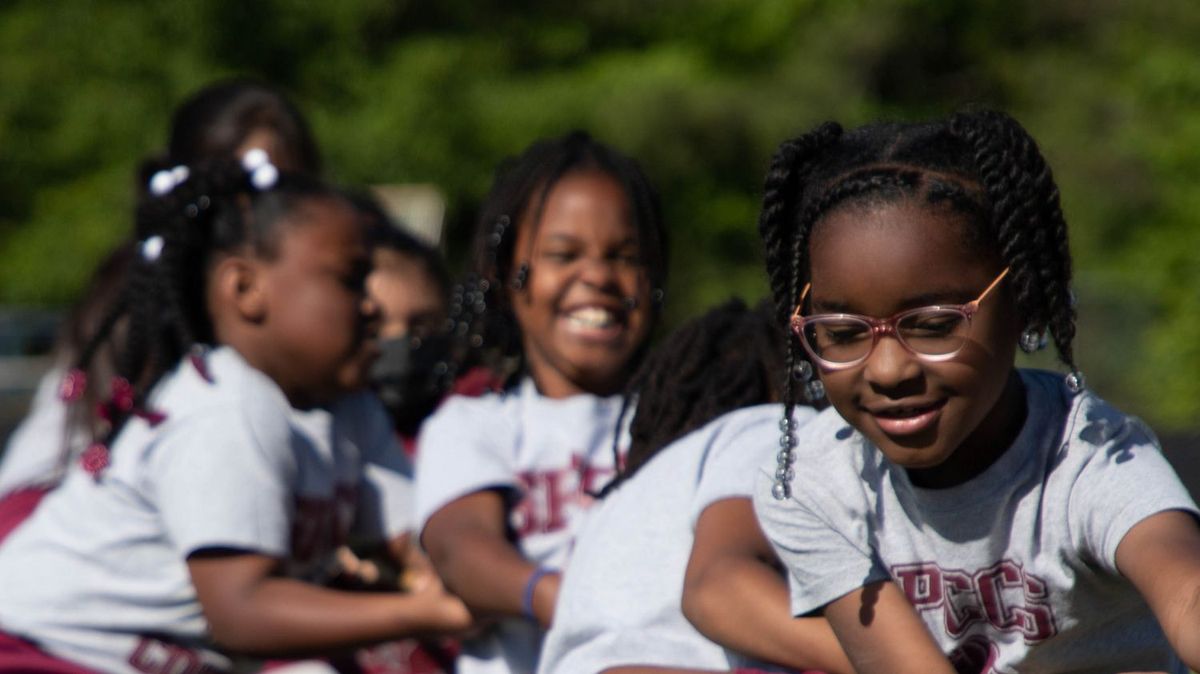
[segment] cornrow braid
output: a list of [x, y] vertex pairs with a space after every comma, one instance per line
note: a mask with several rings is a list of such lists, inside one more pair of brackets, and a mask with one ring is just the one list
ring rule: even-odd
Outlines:
[[[1071, 268], [1066, 226], [1052, 174], [1036, 143], [1014, 119], [996, 111], [959, 113], [946, 120], [911, 124], [877, 123], [829, 136], [836, 123], [826, 123], [799, 139], [785, 141], [777, 151], [764, 185], [764, 202], [759, 228], [766, 252], [767, 269], [779, 319], [786, 324], [809, 273], [809, 248], [812, 231], [827, 213], [846, 204], [890, 203], [908, 198], [955, 211], [968, 224], [964, 244], [997, 254], [1009, 268], [1014, 300], [1019, 314], [1032, 329], [1047, 328], [1053, 336], [1061, 361], [1069, 368], [1068, 387], [1082, 386], [1082, 377], [1075, 367], [1072, 346], [1075, 316], [1070, 291]], [[780, 425], [784, 432], [775, 496], [786, 499], [791, 468], [790, 412], [797, 396], [789, 382], [784, 385], [783, 396], [788, 415]], [[794, 336], [789, 338], [785, 370], [789, 380], [800, 346]]]
[[[248, 250], [267, 260], [278, 252], [279, 223], [305, 199], [339, 196], [331, 189], [310, 178], [286, 174], [256, 188], [249, 172], [239, 162], [216, 161], [178, 170], [179, 176], [166, 193], [145, 195], [138, 209], [134, 231], [141, 245], [125, 276], [120, 292], [105, 313], [96, 331], [80, 350], [73, 372], [85, 373], [102, 346], [113, 349], [114, 378], [109, 398], [101, 402], [100, 414], [104, 423], [84, 457], [85, 466], [97, 476], [107, 462], [107, 448], [131, 416], [141, 416], [154, 425], [164, 416], [147, 408], [147, 399], [155, 384], [187, 354], [205, 349], [216, 341], [205, 295], [206, 271], [218, 255]], [[123, 332], [120, 340], [111, 338], [118, 325]]]
[[598, 171], [611, 177], [621, 186], [629, 202], [631, 221], [638, 236], [639, 250], [651, 284], [656, 308], [663, 295], [669, 251], [657, 193], [637, 162], [579, 130], [563, 136], [536, 141], [518, 156], [504, 159], [497, 168], [492, 187], [481, 208], [472, 247], [473, 269], [462, 287], [464, 319], [457, 321], [456, 330], [473, 343], [470, 359], [483, 362], [512, 385], [524, 368], [520, 328], [509, 305], [508, 294], [513, 285], [521, 285], [530, 269], [514, 268], [516, 228], [523, 225], [539, 226], [545, 203], [556, 184], [571, 173]]
[[629, 382], [617, 428], [622, 427], [630, 410], [637, 407], [630, 425], [630, 446], [623, 464], [617, 455], [618, 474], [600, 493], [606, 495], [632, 477], [662, 449], [674, 441], [727, 412], [752, 405], [766, 403], [778, 398], [775, 376], [779, 369], [783, 335], [771, 316], [771, 307], [765, 303], [751, 311], [741, 300], [732, 299], [675, 330], [645, 359]]

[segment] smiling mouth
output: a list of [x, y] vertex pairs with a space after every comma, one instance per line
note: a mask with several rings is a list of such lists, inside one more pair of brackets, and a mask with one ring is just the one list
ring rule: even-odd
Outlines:
[[613, 328], [622, 324], [621, 317], [615, 312], [599, 307], [583, 307], [568, 312], [565, 316], [566, 321], [574, 327], [590, 330], [601, 330]]
[[881, 430], [885, 433], [892, 436], [905, 436], [921, 432], [933, 426], [939, 418], [946, 401], [940, 400], [931, 404], [919, 406], [905, 406], [873, 411], [868, 410]]

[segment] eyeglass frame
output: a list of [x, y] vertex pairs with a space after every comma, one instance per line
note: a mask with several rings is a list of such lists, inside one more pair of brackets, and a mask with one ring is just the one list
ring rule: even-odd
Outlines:
[[[890, 335], [906, 350], [917, 358], [930, 362], [943, 362], [953, 359], [961, 350], [963, 345], [945, 354], [925, 354], [914, 350], [900, 334], [897, 327], [899, 321], [914, 314], [931, 311], [950, 311], [960, 313], [967, 322], [968, 328], [981, 303], [987, 296], [1008, 274], [1011, 268], [1006, 266], [1000, 273], [981, 293], [977, 298], [964, 304], [948, 305], [931, 305], [905, 310], [884, 319], [859, 314], [841, 313], [825, 313], [805, 317], [801, 315], [805, 299], [811, 287], [811, 282], [806, 284], [800, 295], [798, 303], [790, 319], [789, 327], [816, 364], [826, 371], [840, 371], [860, 365], [870, 357], [882, 336]], [[865, 354], [855, 360], [844, 362], [830, 361], [816, 354], [804, 336], [804, 325], [817, 318], [847, 318], [860, 320], [870, 326], [872, 342]]]

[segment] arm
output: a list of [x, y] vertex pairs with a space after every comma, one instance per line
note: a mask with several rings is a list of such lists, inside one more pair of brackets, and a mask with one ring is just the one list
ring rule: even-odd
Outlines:
[[686, 573], [682, 606], [684, 614], [705, 636], [729, 648], [757, 659], [786, 665], [796, 669], [818, 669], [834, 674], [853, 671], [825, 618], [792, 618], [786, 582], [775, 567], [776, 557], [758, 526], [750, 499], [730, 498], [715, 502], [704, 510], [697, 522], [692, 553]]
[[[484, 490], [456, 499], [434, 513], [424, 528], [421, 540], [434, 566], [449, 587], [475, 612], [486, 615], [522, 616], [522, 603], [526, 585], [538, 566], [523, 557], [507, 536], [505, 504], [500, 493], [494, 490]], [[550, 573], [541, 577], [533, 587], [533, 611], [539, 623], [547, 628], [552, 621], [560, 580], [559, 573]]]
[[464, 630], [470, 625], [470, 616], [463, 604], [437, 586], [405, 595], [397, 593], [361, 593], [332, 590], [300, 581], [277, 576], [279, 560], [261, 554], [218, 551], [202, 551], [187, 558], [188, 568], [214, 641], [234, 651], [260, 655], [278, 655], [336, 650], [384, 640], [427, 633]]
[[1121, 540], [1116, 549], [1117, 569], [1133, 583], [1153, 611], [1175, 652], [1192, 670], [1200, 668], [1200, 528], [1191, 514], [1180, 511], [1166, 511], [1150, 516], [1132, 527]]
[[901, 590], [892, 581], [877, 581], [851, 592], [825, 606], [825, 615], [858, 674], [955, 674], [954, 670]]

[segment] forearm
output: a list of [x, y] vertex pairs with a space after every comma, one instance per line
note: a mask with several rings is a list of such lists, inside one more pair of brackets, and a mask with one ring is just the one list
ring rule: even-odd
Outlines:
[[825, 615], [858, 674], [956, 674], [954, 669], [900, 589], [891, 581], [882, 581], [863, 587], [827, 605]]
[[786, 584], [774, 569], [757, 559], [746, 557], [729, 557], [712, 561], [700, 575], [689, 582], [685, 590], [683, 608], [686, 617], [708, 638], [733, 650], [756, 659], [780, 664], [795, 669], [817, 669], [831, 674], [852, 673], [852, 668], [825, 618], [792, 618]]
[[338, 591], [287, 578], [267, 578], [248, 590], [233, 609], [210, 611], [206, 609], [213, 638], [219, 645], [237, 652], [260, 655], [290, 655], [336, 651], [376, 642], [437, 631], [440, 623], [436, 607], [424, 597], [387, 593], [362, 593]]

